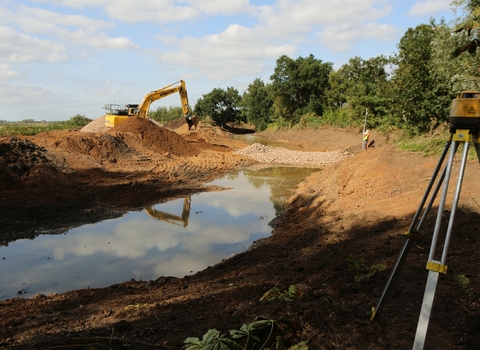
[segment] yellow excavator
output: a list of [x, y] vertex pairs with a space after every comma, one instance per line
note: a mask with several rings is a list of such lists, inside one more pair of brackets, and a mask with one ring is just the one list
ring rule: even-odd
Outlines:
[[143, 118], [148, 118], [148, 114], [151, 103], [175, 93], [179, 92], [183, 114], [187, 121], [190, 130], [192, 126], [197, 126], [198, 120], [192, 119], [198, 117], [190, 115], [190, 108], [188, 100], [188, 96], [185, 82], [181, 80], [166, 86], [158, 90], [152, 91], [145, 96], [140, 104], [129, 104], [125, 105], [109, 104], [105, 106], [109, 111], [105, 117], [105, 127], [112, 127], [121, 123], [130, 117], [135, 116]]
[[149, 216], [155, 219], [168, 222], [174, 224], [179, 225], [183, 225], [183, 227], [187, 227], [190, 213], [191, 201], [191, 196], [187, 196], [184, 200], [183, 210], [181, 216], [174, 215], [166, 212], [158, 211], [152, 207], [146, 208], [145, 210]]

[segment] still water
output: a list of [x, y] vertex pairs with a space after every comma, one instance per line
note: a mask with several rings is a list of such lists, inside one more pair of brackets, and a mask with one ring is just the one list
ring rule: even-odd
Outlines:
[[211, 183], [230, 189], [226, 191], [203, 193], [156, 205], [141, 211], [131, 212], [119, 218], [76, 228], [62, 235], [43, 235], [31, 240], [18, 240], [0, 248], [0, 300], [16, 297], [32, 297], [38, 294], [60, 293], [75, 289], [103, 287], [132, 279], [149, 280], [164, 276], [181, 277], [192, 274], [246, 249], [256, 240], [271, 235], [271, 228], [267, 225], [274, 217], [283, 211], [293, 188], [314, 170], [312, 169], [273, 167], [256, 170], [246, 169], [230, 174]]

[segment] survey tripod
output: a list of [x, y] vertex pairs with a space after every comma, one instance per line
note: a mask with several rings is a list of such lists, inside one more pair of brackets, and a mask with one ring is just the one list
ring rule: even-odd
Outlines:
[[[414, 216], [408, 231], [405, 235], [406, 239], [403, 245], [382, 293], [376, 307], [372, 308], [371, 322], [375, 320], [388, 294], [396, 280], [407, 256], [424, 223], [443, 184], [443, 189], [440, 198], [430, 250], [426, 267], [429, 272], [414, 342], [413, 350], [421, 350], [424, 346], [438, 279], [440, 273], [446, 274], [447, 270], [446, 259], [452, 235], [454, 221], [460, 195], [468, 154], [470, 142], [474, 143], [478, 159], [480, 162], [480, 92], [474, 91], [465, 91], [457, 94], [457, 98], [453, 100], [450, 115], [450, 134], [448, 139], [419, 206]], [[455, 155], [461, 143], [464, 146], [458, 172], [458, 177], [446, 233], [440, 234], [441, 223], [446, 201]], [[437, 253], [437, 246], [440, 236], [443, 236], [443, 249], [440, 260], [434, 260]], [[447, 154], [448, 158], [445, 167], [441, 170]]]

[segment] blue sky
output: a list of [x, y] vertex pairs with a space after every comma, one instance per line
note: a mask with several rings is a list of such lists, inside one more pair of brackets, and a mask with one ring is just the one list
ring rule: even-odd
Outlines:
[[[276, 1], [246, 0], [34, 0], [0, 0], [0, 120], [17, 121], [28, 119], [53, 121], [66, 120], [78, 113], [94, 120], [104, 113], [103, 106], [109, 103], [139, 103], [146, 94], [182, 79], [186, 82], [191, 107], [200, 98], [215, 88], [235, 87], [241, 94], [256, 77], [268, 82], [279, 56], [286, 55], [294, 59], [312, 54], [324, 62], [332, 62], [336, 70], [355, 56], [365, 59], [397, 52], [397, 44], [407, 29], [429, 22], [430, 18], [453, 20], [449, 0], [280, 0]], [[172, 95], [151, 104], [151, 110], [161, 106], [180, 106], [180, 97]]]

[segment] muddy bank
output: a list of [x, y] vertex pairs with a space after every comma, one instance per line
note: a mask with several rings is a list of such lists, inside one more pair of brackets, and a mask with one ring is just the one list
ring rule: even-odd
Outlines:
[[[410, 253], [401, 275], [377, 322], [370, 324], [369, 313], [378, 300], [393, 264], [404, 241], [404, 234], [417, 207], [437, 159], [399, 151], [393, 146], [379, 141], [376, 147], [314, 173], [300, 185], [286, 212], [272, 221], [273, 235], [255, 243], [253, 248], [186, 278], [162, 276], [150, 281], [130, 281], [105, 288], [80, 290], [28, 299], [18, 298], [0, 302], [0, 345], [4, 348], [35, 349], [75, 348], [124, 349], [180, 349], [187, 337], [201, 337], [210, 329], [221, 330], [224, 334], [252, 322], [259, 316], [277, 320], [285, 315], [296, 324], [295, 332], [284, 338], [287, 347], [304, 340], [311, 349], [408, 349], [412, 346], [427, 274], [425, 267], [435, 218], [430, 216]], [[232, 154], [241, 146], [220, 135], [221, 131], [209, 130], [202, 133], [178, 133], [201, 153], [178, 158], [164, 154], [159, 159], [148, 153], [152, 161], [136, 165], [140, 158], [118, 159], [116, 163], [75, 156], [64, 156], [68, 164], [87, 185], [97, 179], [98, 198], [107, 203], [119, 202], [115, 208], [123, 208], [125, 188], [140, 189], [145, 199], [160, 177], [168, 195], [180, 191], [201, 190], [201, 180], [212, 178], [230, 169], [250, 164], [251, 159]], [[461, 199], [462, 211], [458, 212], [453, 242], [449, 255], [447, 275], [440, 277], [426, 345], [430, 349], [475, 349], [480, 341], [480, 280], [477, 272], [480, 222], [478, 211], [478, 184], [475, 180], [478, 163], [468, 163]], [[323, 129], [296, 134], [306, 149], [345, 150], [343, 146], [362, 147], [351, 140], [359, 134]], [[302, 291], [301, 299], [274, 302], [259, 299], [274, 286], [285, 292], [292, 284]], [[92, 163], [98, 167], [90, 172], [101, 175], [88, 178], [85, 170]], [[88, 202], [94, 200], [81, 193], [82, 185], [76, 193]], [[371, 267], [383, 264], [385, 268], [371, 274]], [[44, 142], [46, 150], [54, 149], [55, 142]], [[30, 203], [25, 195], [17, 207]], [[115, 167], [123, 163], [124, 170]]]

